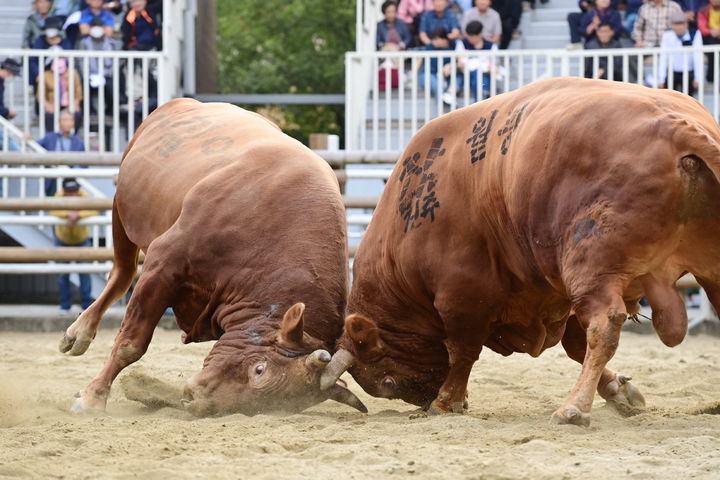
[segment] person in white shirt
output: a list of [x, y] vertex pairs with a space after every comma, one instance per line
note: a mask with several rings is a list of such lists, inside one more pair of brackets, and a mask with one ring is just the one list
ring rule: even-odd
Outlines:
[[[659, 59], [658, 84], [660, 88], [669, 87], [679, 92], [684, 92], [684, 72], [687, 68], [687, 93], [693, 97], [699, 85], [698, 79], [703, 78], [703, 55], [699, 48], [703, 46], [702, 33], [698, 30], [688, 30], [687, 16], [681, 12], [675, 12], [671, 18], [671, 28], [663, 33], [660, 45], [661, 49], [677, 48], [685, 46], [697, 47], [696, 51], [670, 53], [662, 52]], [[672, 77], [668, 78], [668, 70], [672, 71]]]

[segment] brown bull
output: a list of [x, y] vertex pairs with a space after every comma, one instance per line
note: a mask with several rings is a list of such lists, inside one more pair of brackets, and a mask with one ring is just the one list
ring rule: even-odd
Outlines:
[[345, 331], [333, 360], [323, 376], [323, 386], [330, 386], [346, 368], [366, 391], [377, 396], [397, 398], [441, 412], [462, 412], [469, 374], [484, 345], [505, 356], [518, 351], [536, 356], [561, 341], [570, 358], [582, 363], [582, 373], [566, 401], [552, 416], [552, 422], [588, 425], [595, 390], [611, 402], [643, 404], [642, 395], [623, 377], [606, 368], [618, 345], [620, 330], [628, 315], [638, 313], [640, 296], [646, 295], [653, 310], [653, 324], [661, 340], [671, 347], [683, 341], [688, 321], [683, 301], [672, 286], [684, 272], [693, 272], [716, 308], [720, 306], [720, 131], [711, 115], [695, 100], [679, 93], [605, 81], [565, 78], [542, 81], [443, 116], [425, 125], [409, 143], [389, 181], [356, 256]]
[[327, 163], [264, 118], [228, 104], [204, 104], [188, 99], [177, 99], [161, 107], [143, 123], [128, 146], [122, 159], [113, 209], [114, 265], [107, 286], [97, 300], [68, 328], [59, 349], [74, 356], [84, 353], [95, 335], [103, 312], [128, 289], [136, 270], [139, 251], [147, 252], [142, 274], [133, 293], [109, 359], [99, 375], [84, 389], [73, 410], [104, 409], [111, 385], [120, 371], [144, 355], [159, 319], [168, 307], [173, 307], [185, 343], [218, 340], [206, 358], [203, 369], [188, 382], [184, 400], [189, 410], [197, 415], [231, 412], [253, 413], [276, 410], [298, 411], [329, 398], [365, 411], [363, 404], [340, 383], [323, 392], [319, 387], [319, 376], [330, 360], [330, 351], [341, 332], [347, 292], [347, 255], [345, 215], [337, 180]]

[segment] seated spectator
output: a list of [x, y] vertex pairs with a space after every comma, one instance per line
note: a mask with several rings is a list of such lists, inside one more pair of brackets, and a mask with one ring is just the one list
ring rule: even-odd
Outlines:
[[[43, 35], [36, 39], [32, 46], [33, 49], [43, 50], [54, 49], [72, 49], [72, 45], [69, 40], [65, 37], [64, 31], [62, 30], [63, 22], [60, 17], [55, 16], [46, 18], [43, 31]], [[28, 83], [34, 86], [36, 85], [40, 74], [39, 57], [29, 57], [29, 76]]]
[[[592, 50], [623, 48], [620, 42], [616, 37], [615, 25], [607, 21], [603, 21], [595, 28], [595, 36], [585, 43], [585, 49]], [[585, 78], [608, 79], [609, 71], [608, 63], [610, 61], [608, 56], [598, 56], [597, 67], [595, 67], [595, 61], [594, 57], [587, 56], [584, 61], [584, 74]], [[613, 65], [613, 74], [612, 79], [616, 81], [622, 81], [623, 77], [622, 64], [622, 58], [619, 54], [612, 57]]]
[[[85, 151], [85, 147], [83, 142], [79, 136], [75, 134], [75, 116], [67, 110], [61, 110], [59, 118], [59, 131], [49, 131], [38, 143], [49, 152], [56, 152]], [[54, 196], [57, 190], [56, 186], [57, 182], [55, 178], [45, 178], [45, 192], [46, 196]]]
[[431, 44], [431, 38], [430, 34], [440, 27], [445, 31], [448, 40], [456, 40], [460, 35], [460, 27], [455, 12], [447, 8], [448, 0], [433, 0], [433, 9], [422, 14], [419, 34], [420, 40], [423, 45], [427, 45]]
[[[483, 98], [489, 96], [490, 89], [489, 64], [488, 60], [478, 56], [468, 57], [459, 56], [457, 62], [456, 87], [450, 86], [447, 91], [443, 96], [443, 102], [450, 104], [458, 92], [462, 92], [465, 82], [465, 71], [468, 71], [468, 78], [470, 95], [474, 103], [478, 98], [478, 75], [482, 75], [481, 88], [480, 92]], [[484, 50], [489, 51], [498, 49], [496, 44], [484, 38], [483, 33], [483, 24], [478, 21], [473, 21], [466, 25], [464, 37], [461, 41], [456, 42], [455, 52]]]
[[161, 40], [160, 29], [157, 22], [146, 9], [147, 4], [147, 0], [130, 0], [129, 4], [131, 8], [127, 13], [122, 23], [121, 28], [123, 39], [123, 48], [126, 50], [132, 49], [146, 51], [148, 50], [161, 49]]
[[502, 34], [502, 23], [499, 13], [490, 7], [492, 0], [476, 0], [476, 4], [475, 8], [469, 10], [463, 14], [462, 21], [462, 31], [466, 32], [466, 27], [470, 22], [475, 21], [482, 23], [483, 27], [483, 37], [493, 43], [499, 44]]
[[[37, 88], [37, 93], [38, 101], [44, 102], [45, 114], [45, 129], [53, 129], [54, 123], [55, 102], [56, 94], [58, 97], [59, 110], [67, 109], [74, 113], [76, 126], [81, 125], [81, 102], [83, 98], [83, 91], [79, 73], [75, 71], [73, 77], [73, 86], [70, 85], [70, 71], [67, 67], [67, 61], [63, 58], [54, 58], [50, 69], [45, 71], [43, 79], [45, 86], [45, 96], [42, 100], [40, 97], [41, 88]], [[70, 96], [70, 88], [73, 88], [73, 92], [74, 98], [72, 104]], [[56, 71], [58, 75], [58, 81], [56, 85], [54, 81]]]
[[[442, 62], [442, 77], [447, 77], [451, 72], [444, 67], [449, 67], [450, 57], [434, 57], [429, 59], [425, 65], [423, 57], [420, 59], [418, 67], [419, 69], [419, 85], [420, 89], [424, 89], [427, 84], [429, 87], [430, 94], [437, 97], [440, 92], [445, 90], [445, 79], [442, 84], [438, 84], [438, 73], [440, 70], [440, 62]], [[425, 46], [423, 50], [434, 51], [451, 51], [450, 42], [447, 33], [443, 27], [439, 26], [434, 29], [430, 35], [431, 43]]]
[[693, 28], [697, 29], [697, 14], [704, 6], [708, 4], [708, 0], [676, 0], [679, 5], [684, 13], [686, 14], [688, 22], [688, 28]]
[[[697, 19], [698, 28], [701, 33], [704, 45], [714, 45], [720, 43], [720, 0], [710, 0], [708, 5], [704, 7], [698, 12]], [[714, 53], [707, 53], [708, 58], [707, 81], [712, 82], [714, 78]]]
[[670, 19], [674, 14], [678, 12], [682, 13], [680, 6], [675, 2], [671, 0], [649, 0], [640, 7], [632, 34], [632, 37], [637, 47], [657, 47], [665, 30], [670, 29]]
[[607, 22], [612, 26], [614, 33], [614, 38], [618, 39], [623, 30], [620, 13], [610, 6], [610, 0], [595, 0], [595, 6], [583, 15], [580, 26], [580, 32], [586, 43], [590, 40], [595, 38], [596, 30], [600, 23]]
[[[698, 79], [703, 75], [703, 56], [701, 51], [689, 52], [680, 52], [669, 54], [663, 50], [659, 57], [658, 84], [659, 88], [665, 88], [669, 85], [667, 80], [668, 68], [673, 72], [672, 88], [677, 91], [683, 92], [684, 82], [684, 72], [687, 68], [687, 80], [688, 94], [694, 96], [699, 84]], [[676, 13], [671, 18], [671, 30], [665, 31], [662, 37], [660, 47], [670, 49], [684, 46], [703, 47], [702, 35], [699, 30], [689, 30], [687, 15], [683, 13]]]
[[[623, 27], [625, 31], [628, 36], [632, 35], [634, 24], [638, 16], [639, 7], [643, 6], [644, 0], [623, 0], [625, 7], [625, 14], [623, 22]], [[695, 0], [688, 0], [693, 1]]]
[[[92, 112], [97, 113], [105, 113], [111, 111], [113, 99], [113, 59], [108, 57], [101, 59], [97, 57], [90, 57], [88, 60], [88, 69], [90, 92], [90, 107]], [[80, 39], [78, 50], [99, 51], [111, 51], [116, 50], [116, 41], [105, 35], [106, 31], [100, 17], [96, 17], [91, 20], [90, 34]], [[101, 88], [104, 92], [104, 109], [101, 109], [99, 103], [99, 91]]]
[[570, 39], [571, 43], [566, 46], [567, 50], [579, 49], [583, 46], [582, 42], [581, 25], [582, 19], [587, 12], [594, 7], [594, 0], [579, 0], [578, 5], [580, 9], [580, 12], [572, 12], [567, 15], [567, 19], [570, 32]]
[[[21, 75], [21, 66], [19, 62], [11, 58], [7, 58], [0, 63], [0, 116], [6, 119], [11, 120], [16, 117], [17, 113], [5, 105], [4, 95], [5, 85], [5, 80], [8, 80], [15, 76]], [[19, 150], [14, 141], [10, 138], [8, 138], [8, 149], [15, 151]], [[3, 129], [0, 129], [0, 150], [4, 150], [5, 142], [3, 133]]]
[[23, 35], [21, 47], [24, 48], [31, 48], [37, 38], [43, 35], [43, 30], [45, 22], [49, 15], [51, 4], [51, 0], [34, 0], [33, 5], [34, 11], [26, 20], [23, 31]]
[[419, 37], [418, 39], [420, 20], [423, 13], [433, 9], [432, 0], [401, 0], [398, 9], [398, 17], [405, 23], [412, 38], [410, 47], [415, 46], [419, 44]]
[[382, 11], [385, 17], [382, 21], [378, 22], [376, 32], [376, 46], [378, 50], [387, 51], [396, 51], [406, 49], [410, 43], [410, 35], [404, 22], [397, 17], [397, 3], [393, 0], [386, 0], [382, 5]]
[[99, 18], [102, 20], [106, 36], [111, 37], [113, 33], [114, 25], [114, 18], [111, 12], [103, 8], [104, 0], [87, 0], [88, 8], [81, 11], [79, 23], [79, 32], [81, 36], [89, 35], [90, 28], [90, 24], [93, 18]]
[[85, 4], [84, 1], [78, 0], [54, 0], [52, 5], [51, 14], [54, 16], [61, 16], [64, 20], [73, 13], [79, 11], [81, 8], [81, 3]]
[[492, 5], [493, 9], [497, 11], [500, 16], [501, 22], [501, 29], [502, 33], [499, 45], [499, 49], [507, 49], [513, 37], [513, 33], [518, 29], [520, 23], [522, 12], [522, 0], [493, 0]]

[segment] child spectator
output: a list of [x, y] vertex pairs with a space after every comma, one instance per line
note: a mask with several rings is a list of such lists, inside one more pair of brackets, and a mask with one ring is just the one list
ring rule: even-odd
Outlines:
[[605, 22], [609, 23], [612, 27], [614, 33], [614, 37], [617, 39], [623, 30], [621, 17], [618, 11], [611, 7], [611, 0], [595, 0], [595, 7], [590, 9], [583, 15], [580, 26], [580, 33], [584, 38], [586, 43], [590, 40], [595, 38], [596, 30], [600, 23]]
[[433, 9], [422, 14], [420, 25], [419, 38], [423, 45], [427, 45], [431, 44], [431, 38], [430, 34], [440, 27], [444, 29], [448, 40], [456, 40], [460, 35], [460, 27], [455, 12], [447, 8], [448, 0], [433, 0]]
[[93, 18], [99, 18], [102, 20], [106, 36], [111, 37], [113, 33], [114, 23], [114, 18], [112, 13], [104, 8], [103, 9], [104, 0], [87, 0], [88, 8], [81, 11], [79, 23], [79, 31], [81, 36], [89, 35], [90, 28], [90, 24]]
[[[478, 98], [478, 75], [482, 75], [482, 88], [481, 93], [483, 98], [489, 96], [490, 85], [489, 68], [489, 62], [488, 60], [478, 56], [467, 57], [459, 56], [457, 62], [458, 72], [456, 78], [456, 88], [451, 85], [443, 96], [443, 101], [448, 104], [451, 104], [458, 91], [462, 91], [464, 86], [465, 76], [464, 72], [468, 71], [469, 86], [470, 94], [474, 103]], [[455, 51], [458, 52], [483, 50], [488, 51], [493, 51], [498, 49], [496, 44], [484, 38], [483, 33], [484, 25], [478, 21], [472, 21], [466, 25], [464, 38], [456, 43]]]
[[123, 48], [127, 50], [131, 49], [144, 51], [156, 49], [161, 49], [161, 39], [160, 30], [157, 22], [146, 9], [147, 4], [147, 0], [130, 0], [130, 5], [131, 9], [126, 14], [121, 26], [123, 41]]
[[636, 47], [657, 47], [665, 30], [670, 29], [670, 18], [677, 12], [683, 13], [680, 7], [676, 2], [669, 0], [649, 0], [640, 7], [633, 31], [632, 36]]
[[[45, 96], [42, 100], [40, 97], [40, 88], [37, 89], [37, 93], [38, 101], [43, 101], [45, 108], [45, 127], [52, 130], [54, 123], [55, 101], [56, 94], [58, 97], [59, 110], [67, 109], [74, 113], [76, 126], [79, 126], [81, 122], [81, 110], [80, 106], [83, 98], [83, 91], [79, 72], [75, 71], [73, 77], [73, 86], [70, 85], [70, 71], [67, 67], [67, 63], [65, 59], [59, 57], [52, 60], [52, 64], [51, 69], [45, 71], [43, 78], [45, 85]], [[73, 88], [74, 100], [71, 104], [70, 93], [70, 88]], [[58, 75], [58, 81], [56, 85], [54, 81], [56, 71]]]
[[[699, 84], [698, 79], [702, 77], [703, 65], [702, 52], [698, 51], [692, 52], [681, 52], [669, 54], [661, 50], [659, 61], [658, 81], [660, 88], [667, 88], [667, 80], [668, 68], [672, 69], [673, 81], [672, 89], [682, 92], [684, 84], [683, 80], [685, 71], [687, 67], [688, 89], [688, 94], [694, 96]], [[687, 14], [675, 12], [671, 20], [671, 30], [664, 32], [660, 46], [667, 49], [689, 46], [700, 48], [703, 46], [702, 33], [697, 30], [688, 30]]]
[[[111, 110], [113, 98], [113, 59], [108, 57], [102, 59], [95, 57], [88, 58], [88, 68], [90, 92], [90, 102], [91, 112], [100, 113], [99, 99], [99, 89], [104, 89], [104, 97], [105, 113]], [[116, 42], [111, 38], [106, 36], [104, 26], [101, 19], [98, 17], [91, 19], [90, 34], [80, 39], [78, 50], [97, 51], [112, 51], [116, 49]]]
[[499, 13], [490, 7], [492, 0], [476, 0], [476, 6], [463, 14], [462, 21], [462, 31], [466, 32], [466, 27], [470, 22], [475, 21], [482, 23], [483, 27], [483, 34], [484, 38], [495, 44], [499, 44], [502, 34], [502, 23]]
[[[697, 19], [698, 28], [702, 35], [703, 45], [714, 45], [720, 43], [720, 0], [710, 0], [708, 5], [704, 7], [698, 12]], [[714, 53], [708, 53], [708, 58], [707, 81], [712, 82], [714, 78]]]
[[[589, 50], [622, 48], [620, 41], [616, 38], [615, 26], [607, 21], [603, 21], [595, 28], [595, 36], [586, 43], [585, 49]], [[594, 66], [595, 62], [594, 58], [587, 56], [584, 61], [584, 74], [585, 78], [608, 79], [609, 71], [608, 62], [610, 57], [606, 56], [598, 56], [597, 71]], [[612, 79], [616, 81], [622, 81], [623, 77], [622, 66], [622, 58], [618, 55], [613, 55], [613, 75]]]
[[410, 34], [413, 39], [410, 46], [415, 46], [419, 41], [418, 37], [420, 20], [422, 15], [425, 11], [432, 10], [433, 6], [432, 0], [401, 0], [398, 9], [398, 16], [406, 25]]
[[51, 4], [51, 0], [34, 0], [33, 5], [34, 11], [26, 20], [23, 31], [23, 35], [21, 47], [24, 48], [30, 48], [38, 37], [42, 36], [45, 22], [49, 15]]
[[378, 22], [376, 32], [376, 46], [378, 50], [389, 51], [403, 50], [407, 48], [411, 40], [410, 34], [405, 23], [397, 17], [397, 3], [393, 0], [386, 0], [382, 5], [382, 12], [385, 17], [383, 21]]
[[[428, 84], [431, 95], [438, 96], [441, 90], [445, 90], [445, 85], [438, 84], [438, 76], [440, 62], [442, 62], [443, 69], [442, 73], [443, 77], [447, 77], [451, 73], [444, 68], [450, 63], [451, 59], [448, 57], [431, 57], [425, 66], [421, 57], [419, 67], [419, 86], [422, 90]], [[443, 27], [439, 26], [434, 29], [430, 35], [430, 39], [431, 43], [425, 46], [423, 50], [434, 51], [447, 51], [451, 50], [450, 43], [447, 33]]]

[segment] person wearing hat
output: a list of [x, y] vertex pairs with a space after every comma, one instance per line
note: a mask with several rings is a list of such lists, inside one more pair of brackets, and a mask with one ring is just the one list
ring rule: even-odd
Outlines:
[[[66, 220], [65, 224], [55, 226], [55, 246], [70, 246], [77, 247], [90, 245], [89, 237], [90, 233], [88, 226], [79, 224], [80, 219], [99, 214], [94, 210], [52, 210], [50, 214]], [[69, 274], [59, 274], [58, 279], [58, 284], [60, 295], [60, 308], [62, 313], [69, 313], [72, 303], [72, 298], [70, 287]], [[62, 189], [54, 197], [89, 197], [86, 193], [82, 191], [78, 182], [75, 178], [65, 178], [62, 183]], [[91, 280], [89, 274], [79, 274], [80, 283], [81, 305], [84, 311], [94, 300], [91, 295]]]
[[[111, 113], [113, 101], [113, 60], [109, 57], [102, 59], [95, 57], [88, 58], [88, 70], [90, 89], [89, 88], [91, 110], [95, 113], [100, 112], [99, 99], [99, 93], [100, 89], [104, 90], [104, 105], [105, 113]], [[117, 49], [117, 42], [112, 38], [107, 36], [102, 19], [98, 17], [94, 17], [91, 21], [90, 26], [90, 34], [81, 38], [78, 44], [78, 50], [95, 51], [112, 51]]]
[[[66, 38], [63, 28], [64, 23], [62, 18], [57, 16], [53, 16], [45, 19], [43, 31], [43, 35], [36, 38], [31, 47], [36, 50], [63, 49], [73, 50], [72, 42]], [[29, 57], [29, 74], [28, 83], [33, 86], [36, 85], [40, 72], [39, 61], [39, 57]], [[46, 66], [49, 65], [47, 61], [49, 57], [46, 57]]]
[[[660, 45], [662, 49], [659, 59], [658, 81], [660, 88], [665, 88], [669, 85], [668, 72], [668, 66], [672, 72], [672, 89], [682, 92], [684, 85], [685, 69], [687, 69], [687, 93], [693, 97], [699, 85], [698, 80], [703, 74], [703, 53], [699, 50], [703, 45], [702, 33], [698, 30], [689, 30], [687, 15], [682, 12], [674, 12], [671, 18], [671, 29], [664, 32]], [[684, 46], [690, 46], [698, 48], [693, 52], [679, 52], [668, 54], [665, 49], [679, 48]]]
[[5, 80], [10, 79], [14, 76], [20, 75], [21, 69], [20, 63], [14, 59], [10, 58], [7, 58], [0, 63], [0, 116], [10, 120], [16, 116], [16, 112], [13, 110], [5, 106], [4, 99]]

